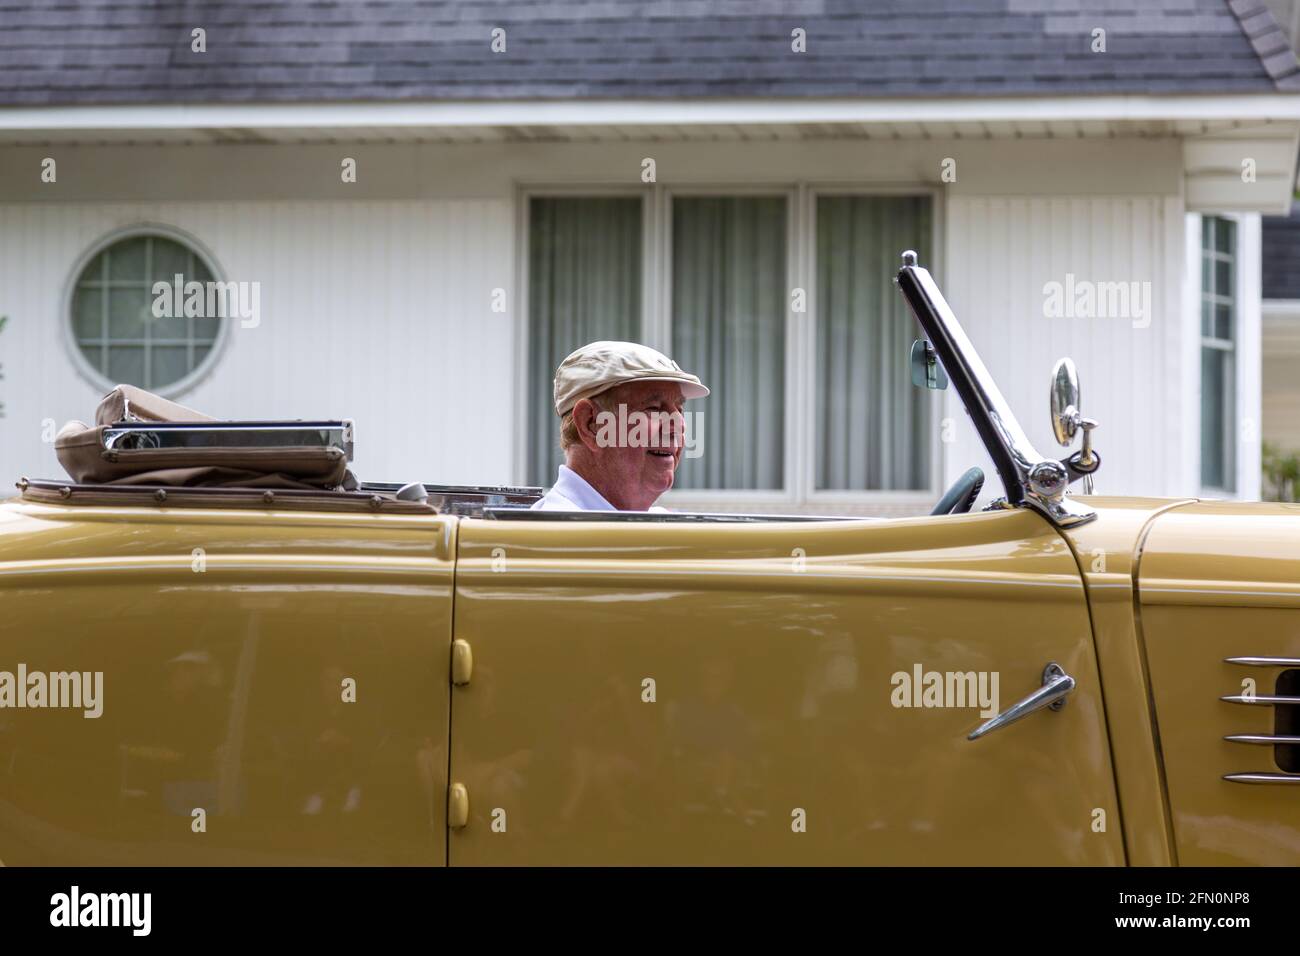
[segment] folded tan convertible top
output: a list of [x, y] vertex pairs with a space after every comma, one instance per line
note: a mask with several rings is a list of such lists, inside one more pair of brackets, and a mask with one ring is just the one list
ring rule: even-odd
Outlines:
[[348, 420], [225, 422], [130, 385], [119, 385], [102, 398], [92, 426], [76, 420], [65, 425], [56, 438], [56, 453], [71, 482], [22, 478], [17, 484], [26, 500], [74, 505], [155, 505], [163, 507], [259, 508], [481, 515], [491, 508], [526, 508], [541, 497], [542, 488], [358, 481], [347, 467], [353, 456], [352, 423]]
[[216, 420], [209, 416], [132, 385], [118, 385], [103, 397], [97, 408], [95, 419], [97, 426], [104, 426], [126, 421], [163, 422], [211, 422]]
[[55, 447], [59, 462], [76, 484], [131, 485], [186, 487], [341, 489], [355, 485], [348, 472], [351, 426], [349, 422], [223, 422], [134, 386], [118, 385], [100, 400], [93, 427], [77, 420], [67, 423], [56, 436]]

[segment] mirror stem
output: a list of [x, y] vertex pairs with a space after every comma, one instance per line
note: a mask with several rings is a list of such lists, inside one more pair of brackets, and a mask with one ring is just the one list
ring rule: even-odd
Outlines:
[[1082, 470], [1092, 466], [1094, 462], [1092, 443], [1092, 430], [1098, 426], [1098, 422], [1092, 419], [1080, 417], [1077, 424], [1083, 431], [1082, 445], [1078, 463]]

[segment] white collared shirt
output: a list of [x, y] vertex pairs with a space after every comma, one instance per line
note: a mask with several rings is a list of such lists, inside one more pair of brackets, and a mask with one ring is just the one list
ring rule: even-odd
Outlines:
[[[613, 511], [618, 510], [611, 504], [581, 476], [566, 465], [560, 464], [556, 482], [546, 494], [531, 506], [531, 510], [596, 511]], [[649, 511], [662, 512], [668, 510], [659, 506], [652, 506]]]
[[558, 471], [557, 480], [551, 489], [540, 499], [531, 506], [531, 510], [556, 510], [607, 511], [617, 510], [581, 476], [566, 465], [560, 464]]

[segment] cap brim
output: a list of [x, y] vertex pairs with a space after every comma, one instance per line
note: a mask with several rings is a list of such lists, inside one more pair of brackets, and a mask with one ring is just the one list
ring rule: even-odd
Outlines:
[[626, 384], [630, 382], [661, 381], [674, 383], [680, 385], [684, 399], [704, 398], [710, 394], [709, 388], [701, 383], [690, 382], [674, 376], [639, 376], [617, 384]]

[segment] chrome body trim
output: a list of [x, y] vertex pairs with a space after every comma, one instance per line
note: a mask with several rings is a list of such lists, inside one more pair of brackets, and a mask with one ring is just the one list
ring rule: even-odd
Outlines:
[[1229, 742], [1271, 746], [1284, 745], [1300, 745], [1300, 736], [1264, 734], [1241, 734], [1225, 736], [1224, 740]]
[[1226, 702], [1241, 704], [1266, 706], [1283, 705], [1300, 705], [1300, 697], [1292, 696], [1248, 695], [1232, 695], [1230, 696], [1223, 696], [1219, 699]]
[[1236, 773], [1224, 775], [1223, 780], [1234, 783], [1258, 785], [1300, 785], [1300, 775], [1295, 775], [1280, 773], [1272, 773]]
[[1042, 678], [1042, 686], [1004, 711], [982, 724], [969, 734], [967, 739], [973, 741], [1035, 712], [1045, 708], [1057, 711], [1064, 707], [1066, 696], [1076, 687], [1076, 681], [1057, 664], [1052, 662], [1045, 667]]

